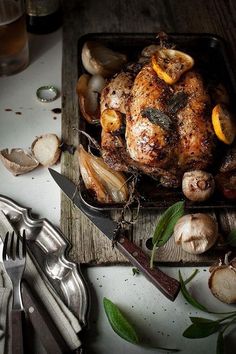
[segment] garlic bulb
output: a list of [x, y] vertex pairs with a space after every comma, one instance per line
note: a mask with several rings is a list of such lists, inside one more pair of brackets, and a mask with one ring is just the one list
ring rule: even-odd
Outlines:
[[101, 157], [97, 157], [85, 151], [81, 144], [78, 150], [78, 154], [80, 166], [80, 170], [82, 178], [87, 189], [92, 190], [95, 194], [98, 201], [102, 203], [122, 203], [127, 201], [129, 192], [124, 175], [122, 173], [114, 171], [105, 163]]
[[193, 254], [199, 254], [203, 253], [213, 246], [216, 241], [218, 237], [218, 227], [217, 223], [210, 215], [201, 213], [194, 214], [189, 214], [184, 216], [179, 219], [175, 226], [174, 231], [174, 236], [176, 244], [180, 245], [186, 252]]
[[189, 200], [194, 201], [204, 201], [208, 199], [213, 193], [215, 188], [215, 184], [213, 176], [211, 174], [204, 171], [198, 170], [186, 172], [185, 173], [182, 180], [182, 189], [183, 193]]
[[214, 267], [210, 269], [211, 274], [208, 283], [209, 288], [214, 296], [221, 301], [228, 304], [236, 303], [236, 258], [229, 262], [224, 261], [224, 264]]

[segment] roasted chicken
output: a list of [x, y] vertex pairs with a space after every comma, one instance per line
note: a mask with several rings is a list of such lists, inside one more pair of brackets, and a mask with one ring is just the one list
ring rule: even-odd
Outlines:
[[126, 71], [122, 71], [108, 82], [101, 93], [101, 113], [108, 108], [120, 111], [123, 115], [123, 129], [116, 132], [102, 131], [102, 146], [103, 158], [108, 165], [118, 171], [127, 171], [138, 170], [159, 179], [164, 186], [171, 187], [179, 187], [184, 172], [194, 169], [208, 169], [212, 163], [215, 145], [215, 136], [211, 120], [211, 101], [203, 82], [202, 76], [193, 69], [183, 74], [177, 83], [169, 85], [159, 78], [150, 63], [146, 63], [139, 71], [130, 69]]

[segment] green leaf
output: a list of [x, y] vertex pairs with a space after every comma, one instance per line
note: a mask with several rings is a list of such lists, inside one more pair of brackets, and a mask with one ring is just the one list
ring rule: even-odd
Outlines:
[[232, 245], [230, 246], [236, 247], [236, 229], [233, 229], [228, 235], [226, 240], [227, 242], [227, 244]]
[[207, 337], [214, 333], [218, 331], [220, 327], [220, 325], [217, 321], [214, 321], [210, 322], [194, 323], [191, 325], [184, 331], [183, 336], [187, 338], [191, 338], [193, 339], [198, 338], [202, 338]]
[[139, 275], [140, 273], [139, 269], [137, 268], [132, 268], [133, 276], [135, 275]]
[[199, 271], [200, 270], [196, 269], [194, 271], [184, 282], [185, 285], [188, 283], [196, 276]]
[[183, 216], [184, 214], [184, 201], [181, 201], [174, 204], [167, 209], [162, 215], [159, 220], [153, 235], [152, 242], [154, 246], [158, 247], [162, 246], [168, 241], [170, 237], [173, 233], [174, 227], [179, 218]]
[[223, 333], [221, 332], [219, 332], [217, 340], [216, 353], [217, 354], [223, 354], [225, 353], [224, 346], [224, 340]]
[[153, 124], [159, 125], [161, 128], [168, 131], [172, 129], [173, 123], [171, 118], [166, 114], [158, 109], [150, 107], [145, 108], [140, 111], [142, 117], [146, 118]]
[[181, 287], [181, 292], [184, 297], [188, 302], [189, 303], [196, 308], [205, 312], [209, 312], [205, 306], [200, 303], [195, 299], [194, 299], [188, 291], [185, 285], [185, 283], [183, 279], [180, 270], [179, 273], [179, 279]]
[[218, 322], [218, 321], [211, 320], [206, 318], [198, 317], [190, 317], [191, 322], [196, 324], [207, 323], [213, 323], [211, 324]]
[[139, 339], [135, 330], [125, 317], [121, 312], [117, 306], [108, 299], [104, 297], [103, 302], [104, 307], [106, 315], [113, 330], [121, 337], [127, 341], [135, 344], [139, 343]]

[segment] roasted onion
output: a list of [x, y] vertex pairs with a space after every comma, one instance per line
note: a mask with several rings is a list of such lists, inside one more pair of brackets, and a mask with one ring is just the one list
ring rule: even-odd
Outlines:
[[105, 79], [100, 75], [95, 75], [91, 76], [87, 74], [82, 74], [79, 79], [77, 83], [77, 92], [79, 100], [79, 105], [82, 116], [90, 123], [94, 124], [98, 123], [99, 119], [99, 96], [102, 90], [105, 85]]
[[82, 51], [82, 62], [84, 67], [89, 73], [93, 75], [98, 74], [104, 77], [108, 77], [118, 72], [127, 61], [126, 55], [114, 51], [106, 47], [100, 43], [93, 41], [89, 41], [84, 44]]
[[94, 193], [98, 202], [103, 203], [122, 203], [127, 201], [129, 193], [125, 178], [123, 174], [119, 172], [114, 171], [105, 163], [101, 157], [97, 157], [90, 153], [86, 152], [82, 146], [80, 145], [78, 149], [78, 153], [80, 168], [81, 175], [86, 188]]

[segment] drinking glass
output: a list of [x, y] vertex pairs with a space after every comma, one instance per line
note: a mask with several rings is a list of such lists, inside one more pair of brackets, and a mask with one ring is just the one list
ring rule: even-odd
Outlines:
[[0, 0], [0, 76], [5, 76], [14, 74], [21, 71], [27, 66], [29, 61], [28, 38], [26, 29], [26, 25], [24, 7], [24, 0]]

